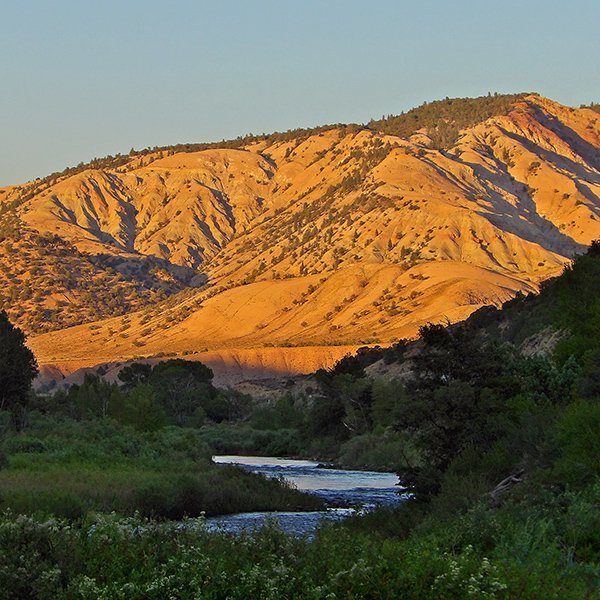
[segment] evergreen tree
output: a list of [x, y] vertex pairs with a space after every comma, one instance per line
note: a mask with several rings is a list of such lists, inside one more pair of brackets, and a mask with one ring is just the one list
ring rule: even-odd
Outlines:
[[22, 418], [28, 407], [28, 394], [33, 380], [38, 372], [36, 360], [33, 353], [25, 344], [25, 334], [18, 328], [11, 324], [5, 311], [0, 311], [0, 410], [10, 410], [13, 416], [13, 420], [17, 426], [22, 422]]

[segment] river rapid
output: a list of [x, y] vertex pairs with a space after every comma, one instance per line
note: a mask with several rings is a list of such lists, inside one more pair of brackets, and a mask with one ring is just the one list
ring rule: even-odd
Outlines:
[[300, 489], [321, 496], [329, 507], [326, 511], [303, 512], [268, 512], [246, 513], [216, 517], [207, 519], [207, 524], [210, 529], [231, 532], [260, 527], [269, 519], [276, 519], [283, 530], [296, 535], [312, 535], [317, 527], [325, 520], [338, 520], [379, 505], [389, 506], [399, 504], [404, 499], [398, 478], [395, 474], [366, 471], [359, 471], [325, 468], [317, 462], [269, 457], [225, 456], [214, 456], [214, 462], [224, 464], [237, 464], [252, 471], [262, 473], [269, 477], [282, 477]]

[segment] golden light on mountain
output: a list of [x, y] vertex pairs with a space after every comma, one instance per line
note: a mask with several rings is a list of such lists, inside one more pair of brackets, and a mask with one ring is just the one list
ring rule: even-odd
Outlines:
[[[413, 334], [424, 322], [459, 321], [484, 304], [498, 305], [520, 292], [536, 291], [541, 281], [559, 273], [572, 257], [600, 235], [600, 129], [598, 113], [590, 109], [571, 109], [535, 95], [514, 97], [505, 110], [477, 119], [448, 141], [448, 118], [441, 116], [437, 127], [427, 123], [404, 138], [392, 132], [395, 121], [373, 122], [369, 127], [343, 126], [251, 139], [236, 148], [210, 148], [194, 152], [158, 151], [130, 157], [118, 165], [56, 176], [33, 185], [7, 189], [0, 195], [5, 209], [3, 219], [21, 220], [21, 242], [7, 236], [1, 248], [5, 283], [12, 292], [3, 300], [19, 324], [30, 331], [44, 331], [39, 323], [54, 317], [57, 328], [75, 321], [65, 316], [104, 288], [121, 287], [126, 308], [117, 317], [95, 321], [90, 308], [76, 327], [37, 334], [29, 340], [41, 364], [84, 366], [164, 353], [200, 358], [203, 351], [252, 352], [258, 357], [266, 345], [280, 348], [278, 361], [290, 346], [301, 347], [308, 364], [313, 347], [340, 348], [326, 355], [323, 364], [340, 357], [343, 346], [390, 342]], [[27, 296], [19, 286], [28, 280], [31, 290], [50, 283], [38, 277], [52, 278], [62, 255], [78, 260], [77, 272], [92, 283], [85, 290], [62, 280], [51, 295]], [[63, 249], [36, 254], [36, 241], [56, 235], [63, 241]], [[96, 308], [97, 318], [112, 314], [104, 299]], [[302, 371], [297, 349], [294, 369]]]

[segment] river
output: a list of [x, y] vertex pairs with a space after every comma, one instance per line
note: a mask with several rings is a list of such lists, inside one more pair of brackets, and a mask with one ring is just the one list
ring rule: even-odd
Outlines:
[[207, 524], [210, 529], [232, 532], [259, 527], [268, 519], [276, 519], [285, 531], [298, 535], [311, 535], [323, 520], [338, 520], [378, 505], [394, 505], [400, 503], [403, 498], [397, 475], [387, 473], [323, 468], [318, 462], [270, 457], [224, 456], [214, 456], [214, 463], [237, 464], [252, 471], [262, 473], [269, 477], [282, 477], [294, 484], [299, 489], [321, 496], [331, 508], [324, 511], [304, 512], [268, 512], [246, 513], [216, 517], [207, 519]]

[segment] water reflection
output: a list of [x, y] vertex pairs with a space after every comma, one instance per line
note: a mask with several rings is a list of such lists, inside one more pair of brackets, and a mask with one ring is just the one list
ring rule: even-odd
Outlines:
[[235, 463], [256, 472], [260, 472], [271, 477], [277, 477], [282, 476], [302, 490], [313, 491], [326, 490], [349, 491], [357, 489], [390, 490], [397, 491], [398, 478], [395, 474], [365, 471], [354, 471], [320, 467], [318, 462], [302, 460], [284, 459], [269, 457], [220, 456], [216, 456], [212, 459], [217, 463]]

